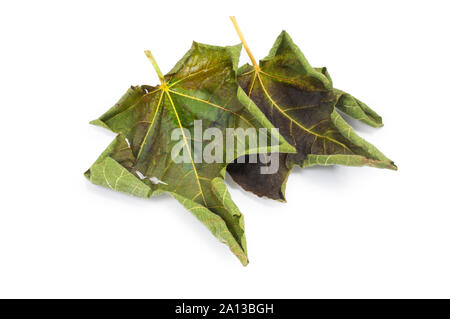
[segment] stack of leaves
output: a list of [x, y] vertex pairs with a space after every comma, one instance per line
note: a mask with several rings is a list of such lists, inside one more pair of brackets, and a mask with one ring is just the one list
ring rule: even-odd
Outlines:
[[[224, 182], [226, 171], [245, 189], [261, 196], [283, 201], [286, 181], [293, 166], [332, 165], [368, 166], [396, 169], [395, 165], [371, 144], [360, 138], [338, 113], [336, 109], [375, 127], [382, 126], [381, 117], [363, 103], [345, 92], [333, 88], [331, 79], [326, 69], [311, 67], [299, 49], [285, 31], [280, 34], [268, 56], [257, 64], [236, 24], [236, 20], [231, 18], [253, 65], [238, 67], [241, 45], [222, 47], [193, 43], [192, 47], [167, 75], [162, 74], [149, 50], [145, 52], [156, 70], [161, 83], [156, 86], [132, 86], [115, 105], [99, 118], [90, 123], [112, 130], [118, 135], [84, 175], [92, 182], [124, 193], [146, 198], [166, 192], [170, 194], [203, 223], [218, 239], [227, 244], [244, 266], [248, 261], [243, 216], [232, 200]], [[192, 141], [195, 121], [201, 121], [203, 129], [216, 128], [225, 134], [227, 128], [279, 129], [277, 149], [273, 149], [269, 146], [256, 148], [245, 139], [239, 144], [226, 145], [225, 154], [232, 153], [233, 157], [224, 157], [220, 162], [206, 163], [195, 158], [194, 145], [204, 147], [209, 141]], [[280, 169], [271, 175], [262, 174], [260, 168], [267, 162], [250, 163], [244, 160], [253, 154], [267, 154], [273, 151], [279, 152]], [[171, 131], [180, 128], [183, 146], [189, 161], [176, 161], [171, 153], [178, 142], [171, 140]]]

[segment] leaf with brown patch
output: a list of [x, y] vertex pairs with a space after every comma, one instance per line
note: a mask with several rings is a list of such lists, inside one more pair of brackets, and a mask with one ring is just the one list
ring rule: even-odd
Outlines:
[[336, 108], [372, 126], [382, 126], [381, 118], [363, 103], [344, 92], [333, 88], [330, 76], [325, 68], [313, 69], [287, 33], [283, 31], [276, 40], [268, 56], [257, 64], [237, 25], [236, 20], [232, 17], [233, 22], [253, 65], [247, 64], [240, 68], [238, 74], [239, 84], [247, 94], [280, 132], [283, 137], [298, 150], [296, 154], [280, 154], [280, 171], [271, 175], [260, 175], [260, 167], [266, 165], [260, 162], [254, 164], [244, 163], [232, 163], [227, 169], [233, 179], [245, 189], [258, 195], [285, 201], [284, 191], [288, 175], [295, 164], [304, 167], [316, 165], [328, 165], [369, 166], [397, 170], [395, 164], [385, 156], [375, 147], [357, 135], [336, 110]]

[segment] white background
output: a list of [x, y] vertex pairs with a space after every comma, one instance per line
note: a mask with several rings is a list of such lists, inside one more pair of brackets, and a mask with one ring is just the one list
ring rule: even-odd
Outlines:
[[[449, 137], [449, 8], [447, 2], [335, 2], [277, 1], [268, 2], [220, 1], [185, 1], [179, 5], [172, 1], [115, 2], [11, 1], [0, 4], [1, 168], [0, 239], [0, 297], [175, 297], [185, 298], [260, 297], [343, 297], [450, 297]], [[385, 126], [377, 130], [351, 121], [360, 135], [373, 143], [399, 166], [398, 172], [371, 168], [319, 167], [294, 171], [288, 180], [285, 204], [258, 198], [227, 180], [233, 198], [245, 216], [250, 263], [246, 268], [186, 210], [168, 195], [146, 200], [131, 197], [90, 184], [82, 175], [115, 136], [111, 132], [87, 124], [115, 103], [130, 85], [157, 84], [157, 77], [143, 51], [151, 49], [163, 72], [167, 72], [189, 48], [192, 40], [217, 45], [231, 45], [239, 42], [229, 18], [230, 13], [235, 15], [256, 58], [264, 58], [282, 29], [287, 30], [314, 67], [327, 66], [336, 87], [347, 91], [364, 101], [383, 116]], [[243, 51], [240, 63], [250, 61]]]

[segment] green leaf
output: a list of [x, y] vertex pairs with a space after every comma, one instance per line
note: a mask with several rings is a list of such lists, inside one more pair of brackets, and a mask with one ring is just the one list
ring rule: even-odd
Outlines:
[[[335, 107], [344, 113], [370, 126], [375, 127], [379, 127], [383, 126], [382, 119], [375, 111], [370, 108], [364, 103], [345, 92], [337, 89], [333, 88], [334, 93], [336, 96], [336, 102]], [[332, 80], [325, 66], [321, 68], [314, 68], [316, 71], [321, 73], [326, 76], [328, 80], [332, 83]]]
[[[237, 81], [237, 64], [241, 46], [219, 47], [200, 44], [194, 42], [191, 48], [166, 76], [162, 76], [150, 52], [146, 52], [153, 64], [161, 81], [161, 85], [131, 87], [118, 103], [99, 118], [90, 123], [110, 129], [119, 134], [114, 141], [86, 173], [86, 177], [94, 183], [119, 191], [146, 198], [165, 192], [169, 193], [204, 224], [218, 239], [227, 244], [243, 265], [248, 264], [243, 217], [231, 198], [224, 183], [224, 176], [227, 164], [240, 156], [270, 151], [270, 146], [263, 149], [252, 148], [248, 141], [243, 141], [244, 147], [239, 148], [237, 144], [227, 146], [226, 152], [232, 151], [234, 155], [231, 159], [223, 158], [223, 163], [208, 163], [197, 161], [194, 150], [195, 145], [203, 148], [210, 142], [201, 138], [195, 140], [194, 121], [201, 121], [203, 130], [213, 127], [218, 129], [225, 135], [226, 128], [274, 128], [269, 121], [240, 88]], [[180, 154], [186, 155], [189, 161], [180, 163], [172, 155], [173, 150], [180, 141], [182, 146]], [[280, 152], [296, 152], [287, 142], [278, 135]], [[171, 133], [176, 129], [183, 129], [180, 140], [171, 140]]]
[[[234, 163], [228, 167], [228, 171], [235, 181], [246, 189], [258, 195], [284, 201], [284, 189], [290, 171], [295, 164], [304, 167], [315, 165], [328, 165], [369, 166], [397, 170], [396, 166], [374, 146], [358, 136], [337, 112], [336, 108], [372, 126], [382, 126], [381, 118], [363, 103], [344, 92], [333, 88], [331, 79], [325, 68], [314, 69], [308, 62], [300, 50], [284, 30], [277, 39], [268, 56], [257, 65], [245, 65], [239, 69], [239, 83], [243, 89], [291, 145], [296, 146], [297, 154], [280, 154], [281, 160], [284, 164], [278, 172], [270, 176], [258, 174], [262, 163], [252, 164], [244, 164]], [[239, 30], [237, 30], [252, 61], [254, 60]]]
[[85, 177], [95, 184], [97, 184], [118, 191], [140, 197], [147, 198], [151, 196], [152, 190], [150, 186], [140, 179], [138, 175], [134, 173], [132, 168], [135, 161], [135, 159], [124, 136], [119, 134], [95, 162], [88, 171], [85, 172]]

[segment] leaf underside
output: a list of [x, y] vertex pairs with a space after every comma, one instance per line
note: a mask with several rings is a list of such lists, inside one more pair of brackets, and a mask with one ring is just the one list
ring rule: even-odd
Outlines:
[[381, 168], [396, 169], [394, 163], [386, 157], [375, 147], [357, 135], [336, 110], [337, 109], [373, 127], [383, 126], [381, 117], [363, 103], [347, 93], [333, 88], [331, 79], [326, 68], [312, 68], [306, 59], [284, 30], [277, 39], [268, 56], [259, 62], [259, 68], [246, 64], [238, 70], [238, 82], [245, 92], [255, 103], [288, 142], [296, 148], [297, 154], [280, 154], [280, 170], [272, 175], [260, 175], [260, 167], [268, 164], [234, 163], [229, 165], [227, 170], [235, 181], [245, 189], [258, 195], [281, 201], [285, 201], [284, 190], [289, 173], [294, 165], [305, 167], [316, 165], [328, 165], [369, 166]]
[[[226, 128], [269, 128], [273, 127], [263, 114], [245, 94], [239, 86], [237, 80], [237, 64], [241, 46], [218, 47], [195, 43], [186, 54], [164, 78], [165, 85], [131, 87], [118, 103], [99, 118], [90, 123], [109, 129], [119, 134], [85, 174], [88, 179], [93, 183], [132, 195], [147, 198], [167, 191], [205, 225], [218, 239], [227, 244], [244, 266], [248, 263], [243, 216], [232, 200], [224, 183], [224, 175], [228, 163], [211, 163], [197, 162], [194, 157], [194, 141], [203, 148], [210, 140], [193, 141], [194, 133], [194, 121], [201, 119], [203, 130], [212, 127], [217, 128], [224, 134]], [[183, 150], [189, 157], [189, 163], [178, 163], [172, 159], [171, 152], [177, 141], [171, 140], [171, 132], [178, 128], [185, 128], [190, 134], [182, 133]], [[235, 155], [234, 159], [247, 154], [255, 154], [258, 150], [253, 148], [244, 140], [244, 148], [238, 149], [236, 143], [231, 150]], [[280, 136], [280, 152], [292, 152], [296, 151]], [[156, 178], [159, 183], [153, 183], [152, 178]], [[262, 152], [270, 152], [269, 146]]]

